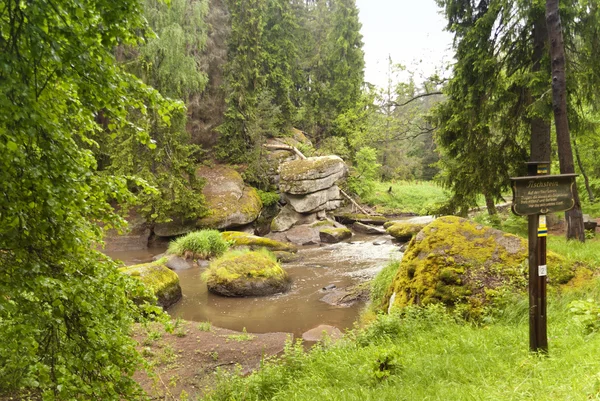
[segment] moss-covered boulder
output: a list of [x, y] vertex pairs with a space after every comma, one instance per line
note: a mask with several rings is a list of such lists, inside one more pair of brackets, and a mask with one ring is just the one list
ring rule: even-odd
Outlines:
[[121, 269], [122, 272], [138, 279], [148, 288], [152, 291], [157, 298], [157, 305], [167, 308], [181, 299], [182, 293], [178, 275], [165, 265], [166, 259], [163, 258], [157, 261], [149, 263], [130, 266]]
[[418, 234], [427, 224], [414, 223], [404, 222], [396, 222], [396, 223], [386, 228], [386, 232], [395, 238], [400, 241], [409, 241], [414, 236]]
[[347, 171], [347, 168], [343, 160], [337, 156], [325, 156], [321, 157], [313, 157], [295, 160], [282, 164], [280, 168], [280, 191], [292, 194], [308, 194], [327, 189], [333, 186], [335, 182], [344, 177]]
[[278, 241], [273, 239], [258, 236], [242, 232], [234, 231], [227, 231], [220, 233], [223, 239], [230, 242], [234, 246], [246, 246], [253, 250], [262, 248], [266, 248], [270, 251], [281, 251], [294, 253], [298, 251], [298, 249], [295, 245]]
[[349, 238], [352, 236], [351, 230], [347, 228], [320, 228], [319, 234], [321, 242], [330, 243], [337, 243]]
[[209, 291], [221, 295], [230, 297], [263, 296], [287, 291], [291, 285], [291, 280], [286, 271], [282, 269], [273, 255], [266, 251], [231, 251], [210, 263], [208, 270], [201, 276], [205, 279]]
[[[424, 305], [435, 303], [442, 303], [451, 307], [462, 304], [466, 305], [466, 311], [472, 315], [480, 314], [484, 306], [497, 295], [507, 291], [525, 290], [527, 283], [527, 245], [525, 239], [460, 218], [447, 216], [440, 218], [428, 225], [413, 238], [378, 308], [384, 311], [388, 310], [390, 299], [393, 299], [393, 306], [401, 307], [412, 304]], [[549, 279], [551, 284], [564, 283], [573, 277], [573, 269], [562, 257], [550, 252], [548, 258]]]
[[204, 166], [197, 169], [197, 176], [207, 181], [202, 191], [210, 210], [209, 215], [199, 220], [196, 225], [200, 228], [210, 228], [223, 229], [243, 226], [256, 220], [262, 208], [262, 203], [258, 194], [254, 188], [245, 185], [242, 178], [238, 172], [226, 166], [216, 166], [210, 167]]

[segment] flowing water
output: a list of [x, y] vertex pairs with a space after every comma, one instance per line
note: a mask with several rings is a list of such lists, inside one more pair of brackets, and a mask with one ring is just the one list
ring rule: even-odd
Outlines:
[[[339, 289], [372, 277], [392, 259], [399, 259], [402, 254], [389, 236], [377, 237], [356, 235], [349, 241], [336, 244], [300, 248], [298, 260], [282, 265], [294, 281], [289, 292], [273, 296], [249, 298], [228, 298], [209, 293], [205, 284], [200, 277], [205, 268], [194, 268], [176, 272], [179, 276], [184, 298], [167, 311], [173, 316], [192, 321], [209, 321], [216, 326], [240, 331], [245, 328], [248, 332], [261, 333], [283, 331], [299, 336], [304, 332], [321, 324], [332, 325], [342, 330], [352, 327], [362, 305], [358, 304], [347, 307], [333, 306], [319, 300], [327, 293], [322, 288], [332, 284]], [[131, 252], [114, 252], [109, 255], [128, 264], [142, 263], [150, 260], [155, 255], [161, 253], [165, 249], [152, 249], [147, 251]], [[386, 240], [383, 245], [374, 245], [374, 242]]]

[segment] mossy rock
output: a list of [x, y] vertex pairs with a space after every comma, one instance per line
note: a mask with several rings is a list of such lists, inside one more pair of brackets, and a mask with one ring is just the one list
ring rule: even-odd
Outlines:
[[376, 225], [380, 226], [385, 224], [388, 220], [388, 218], [384, 216], [373, 216], [364, 214], [344, 213], [338, 213], [334, 215], [335, 220], [342, 224], [349, 225], [358, 222], [365, 224]]
[[196, 224], [197, 228], [210, 228], [221, 229], [244, 226], [256, 220], [262, 208], [262, 203], [256, 189], [245, 185], [240, 174], [227, 166], [215, 166], [211, 167], [203, 166], [197, 170], [197, 176], [205, 180], [206, 184], [203, 188], [202, 193], [209, 208], [209, 215], [198, 220]]
[[396, 222], [396, 223], [386, 228], [387, 233], [400, 241], [408, 241], [412, 239], [412, 237], [419, 233], [427, 224], [421, 224], [400, 222]]
[[280, 263], [288, 263], [296, 261], [300, 258], [299, 254], [294, 252], [278, 251], [272, 251], [273, 254]]
[[[413, 304], [422, 305], [438, 303], [451, 307], [466, 305], [466, 313], [473, 318], [483, 313], [483, 307], [500, 294], [506, 292], [523, 291], [527, 288], [528, 254], [526, 241], [522, 238], [457, 217], [447, 216], [438, 219], [421, 230], [411, 241], [378, 309], [384, 311], [388, 310], [390, 299], [394, 298], [394, 307], [402, 307]], [[573, 268], [559, 255], [549, 252], [548, 257], [548, 264], [550, 284], [562, 284], [569, 281], [574, 275]]]
[[295, 245], [278, 241], [271, 239], [237, 231], [226, 231], [221, 233], [223, 239], [230, 242], [235, 246], [246, 246], [254, 250], [261, 248], [265, 248], [271, 251], [281, 251], [294, 253], [298, 251], [298, 249]]
[[179, 281], [178, 275], [166, 266], [166, 258], [162, 258], [157, 261], [149, 263], [130, 266], [121, 269], [122, 272], [138, 279], [148, 288], [152, 291], [157, 298], [157, 305], [167, 308], [180, 300], [182, 296], [182, 292]]
[[337, 181], [345, 176], [347, 169], [346, 165], [340, 157], [336, 156], [323, 156], [321, 157], [312, 157], [305, 159], [299, 159], [283, 163], [280, 167], [280, 191], [293, 194], [308, 194], [329, 188]]
[[319, 232], [321, 242], [330, 243], [335, 243], [340, 242], [351, 237], [352, 233], [350, 229], [346, 228], [322, 228]]
[[231, 297], [260, 296], [270, 295], [287, 291], [291, 285], [291, 280], [286, 271], [282, 269], [274, 256], [265, 251], [231, 251], [211, 262], [208, 269], [202, 276], [205, 280], [209, 291], [221, 295]]

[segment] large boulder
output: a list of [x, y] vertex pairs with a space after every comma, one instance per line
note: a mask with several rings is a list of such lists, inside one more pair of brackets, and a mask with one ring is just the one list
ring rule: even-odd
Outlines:
[[[435, 303], [441, 303], [451, 307], [461, 304], [466, 305], [465, 311], [470, 316], [476, 316], [482, 313], [484, 306], [497, 295], [507, 291], [525, 290], [527, 283], [527, 244], [524, 239], [462, 218], [448, 216], [440, 218], [428, 225], [413, 238], [388, 289], [378, 309], [388, 311], [390, 299], [397, 308], [412, 304], [423, 305]], [[565, 283], [573, 277], [573, 268], [560, 256], [551, 252], [548, 255], [549, 283]]]
[[202, 228], [211, 228], [222, 229], [243, 226], [256, 220], [262, 208], [262, 203], [255, 189], [245, 185], [242, 178], [238, 172], [226, 166], [216, 166], [210, 167], [202, 166], [197, 171], [197, 175], [207, 181], [202, 191], [210, 210], [210, 214], [197, 222], [197, 227]]
[[221, 232], [221, 235], [225, 240], [230, 242], [234, 246], [248, 247], [253, 250], [261, 248], [265, 248], [270, 251], [278, 251], [295, 253], [299, 249], [294, 245], [287, 243], [264, 237], [261, 237], [242, 232], [232, 231]]
[[128, 226], [124, 232], [119, 232], [116, 230], [112, 229], [105, 232], [103, 251], [108, 252], [135, 251], [147, 249], [149, 238], [151, 234], [151, 228], [147, 221], [134, 209], [130, 209], [125, 216]]
[[303, 214], [296, 211], [289, 205], [285, 205], [281, 210], [277, 216], [272, 220], [270, 228], [272, 232], [277, 232], [286, 231], [297, 225], [309, 224], [314, 223], [317, 219], [317, 214], [313, 213]]
[[181, 299], [182, 293], [178, 275], [165, 265], [166, 259], [161, 259], [154, 262], [130, 266], [122, 268], [122, 272], [138, 279], [148, 288], [153, 292], [157, 299], [157, 305], [167, 308]]
[[251, 251], [231, 251], [211, 262], [208, 269], [202, 276], [206, 280], [209, 291], [221, 295], [230, 297], [263, 296], [287, 291], [291, 285], [291, 280], [287, 272], [283, 270], [274, 257], [267, 252]]
[[337, 156], [324, 156], [322, 157], [312, 157], [305, 159], [299, 159], [284, 163], [280, 167], [280, 191], [292, 194], [308, 194], [327, 189], [333, 186], [335, 182], [344, 177], [347, 171], [347, 168], [343, 160]]
[[310, 213], [325, 210], [333, 210], [340, 206], [342, 200], [341, 198], [339, 186], [335, 185], [332, 187], [322, 190], [304, 195], [290, 194], [284, 194], [283, 198], [292, 208], [294, 210], [299, 213]]

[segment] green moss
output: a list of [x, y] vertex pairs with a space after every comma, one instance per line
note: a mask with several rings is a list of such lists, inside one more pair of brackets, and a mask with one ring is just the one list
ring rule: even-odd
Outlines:
[[328, 226], [330, 227], [334, 227], [334, 222], [333, 222], [329, 220], [324, 220], [316, 222], [312, 224], [311, 223], [311, 227], [317, 228], [318, 227], [324, 227]]
[[234, 213], [240, 213], [247, 217], [249, 223], [258, 217], [263, 205], [256, 189], [248, 186], [244, 191], [243, 197], [239, 198], [231, 194], [222, 195], [215, 195], [205, 194], [206, 201], [210, 208], [209, 215], [199, 220], [196, 226], [209, 228], [216, 227], [221, 223], [225, 221]]
[[225, 283], [241, 279], [270, 279], [287, 280], [288, 275], [281, 267], [274, 256], [269, 252], [263, 249], [259, 251], [239, 250], [227, 252], [219, 258], [211, 262], [207, 271], [203, 273], [202, 278], [209, 284], [218, 284]]
[[150, 289], [157, 298], [159, 305], [168, 306], [177, 301], [181, 296], [181, 289], [179, 283], [179, 278], [177, 274], [165, 266], [166, 259], [163, 258], [155, 262], [130, 266], [126, 267], [120, 269], [122, 272], [138, 279], [147, 287]]
[[409, 223], [401, 222], [396, 222], [386, 228], [386, 232], [395, 238], [404, 240], [408, 240], [414, 236], [426, 226], [426, 224]]
[[[391, 294], [396, 293], [395, 306], [401, 307], [413, 304], [423, 305], [441, 303], [451, 307], [461, 304], [468, 305], [470, 315], [475, 315], [481, 312], [484, 305], [489, 302], [490, 290], [505, 288], [514, 291], [526, 288], [526, 269], [527, 247], [525, 241], [521, 238], [455, 217], [443, 217], [423, 228], [421, 233], [411, 241], [394, 278], [378, 308], [386, 311]], [[562, 268], [555, 265], [552, 270], [563, 272]]]
[[311, 175], [310, 172], [321, 173], [333, 168], [343, 162], [340, 158], [321, 157], [320, 158], [302, 159], [295, 160], [282, 164], [280, 172], [282, 180], [289, 181], [296, 181], [309, 179]]
[[336, 219], [337, 219], [343, 224], [347, 224], [357, 222], [357, 221], [362, 222], [371, 222], [383, 224], [389, 220], [384, 216], [373, 216], [364, 214], [344, 213], [335, 214]]
[[226, 231], [221, 233], [222, 238], [236, 246], [247, 246], [253, 249], [266, 248], [271, 251], [297, 252], [298, 248], [294, 245], [285, 243], [271, 239], [242, 232], [232, 231]]

